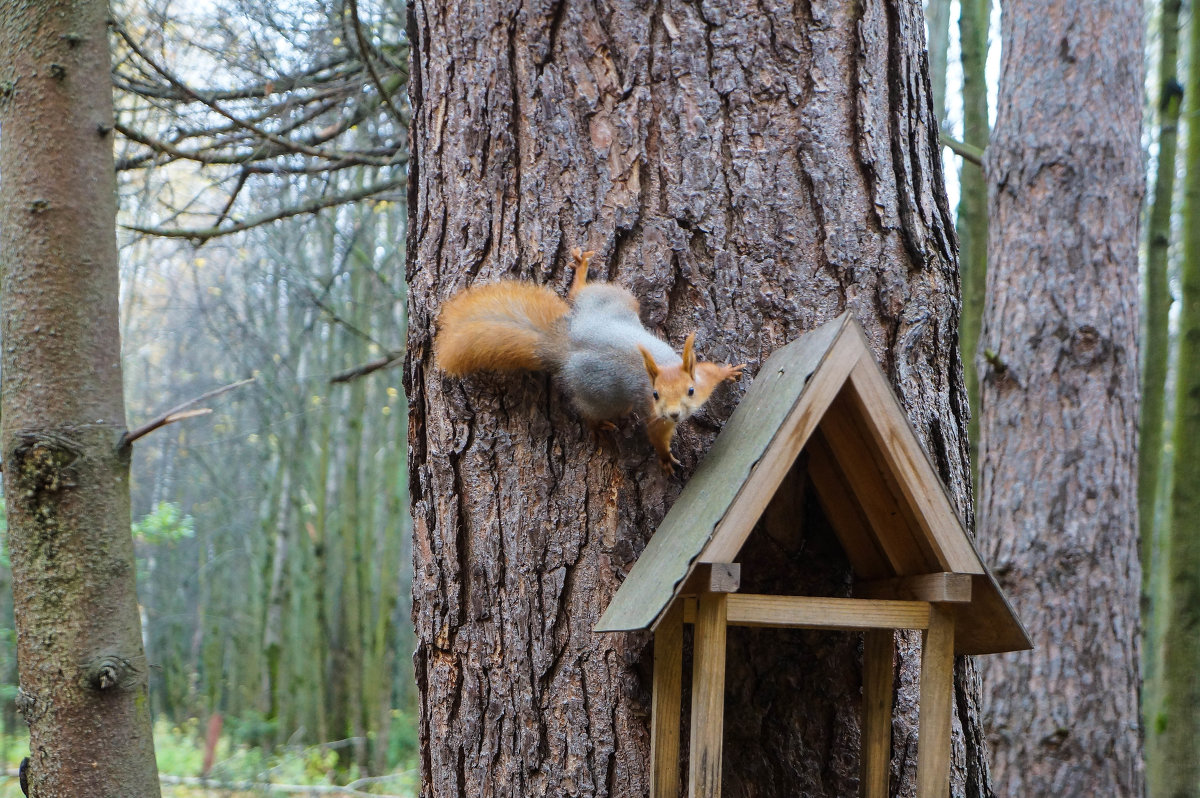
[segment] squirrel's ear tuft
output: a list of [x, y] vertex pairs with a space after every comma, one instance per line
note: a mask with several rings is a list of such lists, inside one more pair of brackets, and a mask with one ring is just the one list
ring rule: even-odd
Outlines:
[[695, 333], [693, 332], [686, 337], [682, 357], [682, 369], [690, 375], [694, 375], [696, 361], [694, 349]]
[[652, 385], [659, 375], [660, 371], [651, 353], [642, 345], [637, 346], [643, 358], [646, 370], [649, 376]]

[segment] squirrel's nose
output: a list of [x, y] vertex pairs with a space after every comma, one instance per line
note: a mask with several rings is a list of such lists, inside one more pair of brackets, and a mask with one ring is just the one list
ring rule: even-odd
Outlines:
[[682, 415], [682, 411], [678, 410], [670, 411], [670, 418], [674, 421], [679, 421]]

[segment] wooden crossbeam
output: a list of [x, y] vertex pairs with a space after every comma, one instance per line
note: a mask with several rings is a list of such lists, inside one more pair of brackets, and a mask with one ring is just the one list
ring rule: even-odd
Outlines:
[[[927, 629], [930, 621], [931, 606], [929, 602], [921, 601], [781, 596], [752, 594], [728, 594], [726, 616], [728, 625], [759, 627], [823, 629], [850, 631], [862, 631], [874, 629]], [[697, 602], [689, 599], [684, 601], [684, 623], [695, 623]]]
[[741, 567], [739, 563], [699, 563], [679, 591], [680, 595], [697, 594], [706, 592], [723, 593], [732, 593], [737, 592], [740, 586], [740, 579]]
[[933, 602], [966, 603], [971, 601], [972, 591], [972, 574], [943, 572], [939, 573], [923, 574], [862, 582], [855, 585], [854, 590], [856, 597], [875, 599], [894, 599]]

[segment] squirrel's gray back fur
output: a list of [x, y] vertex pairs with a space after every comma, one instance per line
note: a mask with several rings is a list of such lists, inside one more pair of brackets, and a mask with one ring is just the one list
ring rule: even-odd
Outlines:
[[665, 342], [645, 329], [638, 316], [636, 298], [626, 289], [615, 284], [595, 283], [586, 286], [580, 291], [567, 318], [568, 353], [560, 367], [560, 377], [582, 415], [592, 421], [617, 419], [635, 411], [642, 411], [650, 400], [651, 386], [638, 345], [645, 347], [661, 367], [679, 365], [681, 357]]

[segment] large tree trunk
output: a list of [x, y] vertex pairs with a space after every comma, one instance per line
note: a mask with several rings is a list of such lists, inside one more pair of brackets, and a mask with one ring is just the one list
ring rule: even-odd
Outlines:
[[1083, 4], [1020, 0], [1004, 6], [999, 114], [988, 151], [991, 227], [984, 348], [994, 353], [982, 378], [979, 532], [984, 554], [1032, 634], [1036, 650], [987, 659], [983, 671], [997, 795], [1136, 796], [1143, 792], [1139, 718], [1139, 569], [1135, 480], [1138, 386], [1137, 222], [1143, 190], [1139, 136], [1142, 83], [1142, 6], [1133, 0]]
[[4, 258], [0, 305], [3, 321], [3, 462], [18, 639], [20, 690], [18, 702], [31, 729], [31, 793], [39, 798], [159, 795], [136, 596], [128, 485], [129, 450], [118, 445], [125, 430], [118, 325], [118, 274], [115, 238], [115, 187], [111, 136], [113, 117], [106, 24], [107, 3], [100, 0], [0, 3], [0, 174], [0, 257]]
[[[640, 428], [597, 444], [551, 380], [539, 376], [447, 378], [432, 367], [431, 336], [439, 303], [468, 283], [515, 276], [566, 288], [570, 246], [597, 249], [595, 276], [620, 281], [641, 298], [644, 320], [678, 347], [691, 329], [704, 358], [759, 365], [771, 351], [848, 308], [859, 318], [960, 509], [970, 522], [964, 398], [958, 354], [955, 254], [925, 67], [919, 2], [879, 2], [747, 7], [740, 3], [560, 3], [544, 8], [487, 0], [425, 0], [412, 7], [411, 327], [405, 379], [411, 401], [410, 442], [416, 567], [414, 594], [425, 796], [645, 796], [648, 788], [648, 654], [645, 635], [596, 635], [590, 629], [739, 397], [737, 388], [723, 389], [675, 443], [684, 466], [678, 478], [664, 478]], [[779, 636], [760, 648], [731, 633], [725, 795], [846, 796], [857, 784], [858, 643], [852, 636]], [[984, 796], [989, 790], [970, 664], [959, 669], [954, 795]], [[915, 739], [915, 642], [905, 637], [902, 647], [893, 788], [912, 795]], [[820, 541], [821, 523], [811, 523], [807, 588], [846, 585], [845, 561]]]

